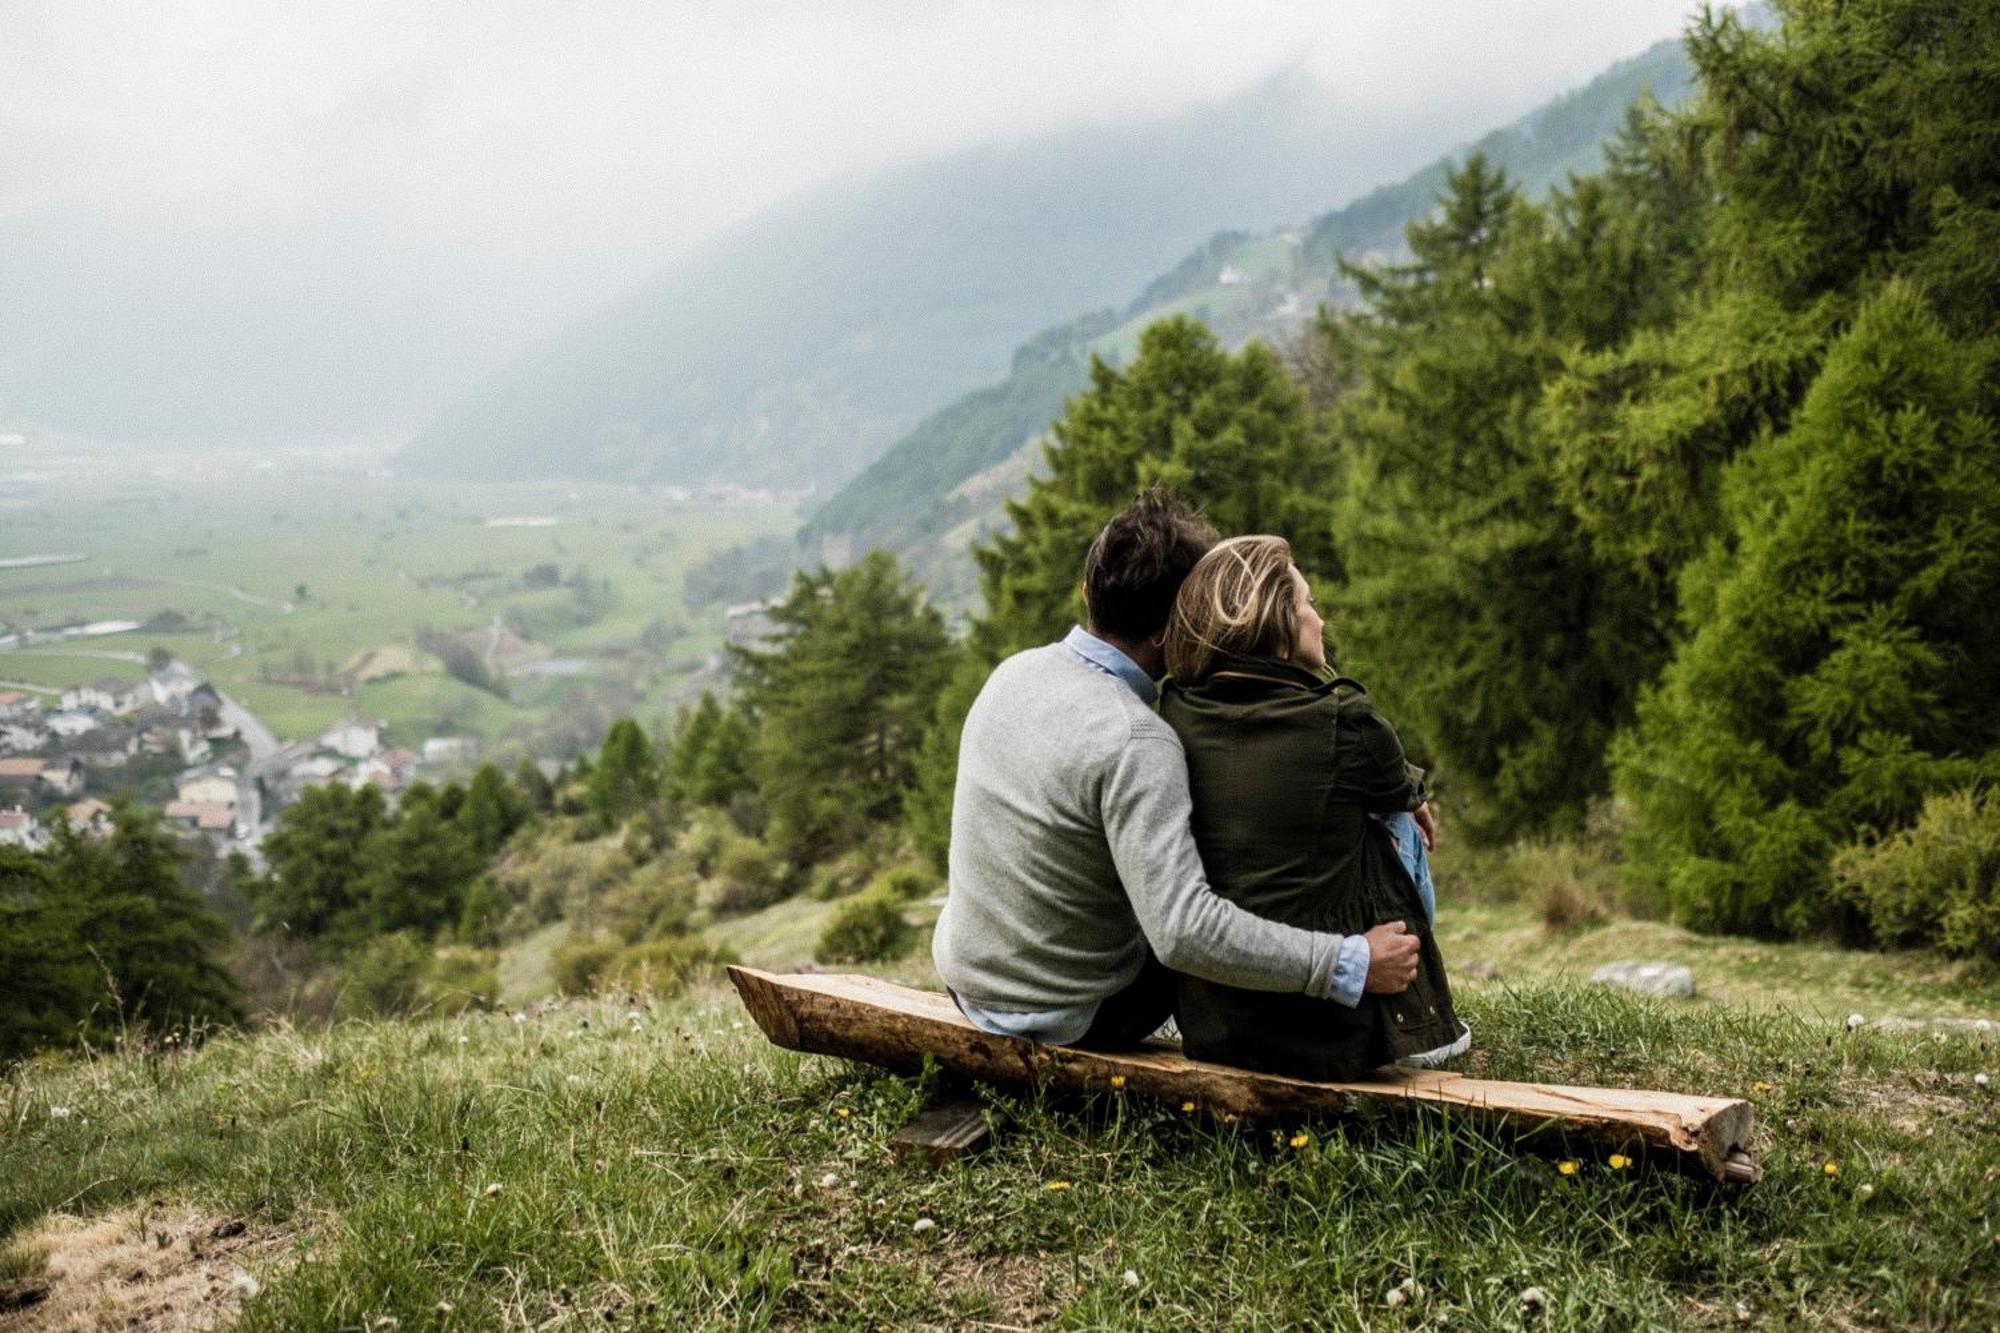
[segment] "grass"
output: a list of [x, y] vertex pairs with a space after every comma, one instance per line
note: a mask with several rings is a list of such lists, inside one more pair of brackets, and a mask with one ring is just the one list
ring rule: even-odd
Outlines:
[[[89, 651], [137, 653], [162, 643], [261, 714], [282, 739], [305, 739], [356, 706], [390, 722], [390, 743], [414, 745], [432, 733], [469, 732], [489, 740], [525, 734], [542, 716], [572, 707], [572, 692], [599, 685], [620, 706], [631, 699], [664, 716], [682, 680], [719, 641], [720, 612], [690, 613], [681, 596], [686, 567], [739, 541], [792, 529], [796, 516], [778, 504], [721, 509], [671, 502], [651, 487], [556, 483], [440, 484], [366, 474], [351, 466], [287, 460], [267, 472], [188, 456], [168, 476], [90, 468], [91, 482], [68, 480], [64, 468], [20, 486], [0, 504], [0, 556], [74, 550], [90, 557], [82, 564], [0, 571], [0, 623], [44, 629], [87, 620], [145, 620], [171, 609], [199, 627], [218, 621], [224, 633], [129, 633], [90, 640]], [[599, 673], [585, 682], [523, 682], [519, 707], [433, 672], [368, 683], [353, 698], [307, 693], [293, 682], [334, 671], [368, 648], [411, 648], [419, 630], [483, 632], [497, 616], [525, 627], [545, 652], [592, 659]], [[0, 677], [53, 685], [136, 673], [138, 667], [76, 655], [76, 644], [0, 653]], [[611, 585], [586, 609], [570, 587], [530, 588], [522, 575], [543, 563]], [[487, 520], [523, 516], [552, 518], [553, 527], [490, 527]]]
[[[1767, 1178], [1747, 1191], [1722, 1188], [1643, 1163], [1623, 1171], [1588, 1156], [1575, 1176], [1453, 1120], [1237, 1126], [1118, 1095], [1078, 1103], [1015, 1098], [1018, 1124], [984, 1157], [937, 1172], [890, 1163], [884, 1140], [929, 1094], [924, 1081], [770, 1048], [719, 986], [629, 1016], [622, 1001], [558, 1004], [517, 1023], [502, 1014], [220, 1037], [193, 1051], [136, 1051], [16, 1069], [0, 1089], [0, 1231], [20, 1231], [57, 1206], [83, 1214], [163, 1196], [298, 1231], [297, 1259], [268, 1268], [241, 1318], [244, 1329], [493, 1327], [522, 1325], [865, 1326], [1519, 1327], [1524, 1288], [1547, 1294], [1543, 1328], [1735, 1326], [1739, 1305], [1760, 1323], [1802, 1327], [1991, 1327], [2000, 1316], [1993, 1182], [2000, 1173], [2000, 1115], [1971, 1077], [1994, 1061], [1991, 1045], [1915, 1043], [1720, 1007], [1680, 1009], [1575, 987], [1483, 988], [1466, 996], [1482, 1073], [1737, 1092], [1759, 1102]], [[1423, 1292], [1399, 1311], [1384, 1300], [1406, 1278]]]

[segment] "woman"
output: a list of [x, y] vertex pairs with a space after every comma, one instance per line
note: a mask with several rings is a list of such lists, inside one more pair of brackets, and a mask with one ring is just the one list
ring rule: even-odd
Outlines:
[[[1423, 772], [1408, 764], [1394, 730], [1373, 709], [1359, 683], [1333, 675], [1327, 667], [1322, 622], [1283, 538], [1247, 535], [1219, 544], [1199, 562], [1180, 590], [1163, 644], [1171, 677], [1160, 710], [1184, 742], [1192, 791], [1195, 836], [1214, 891], [1259, 915], [1309, 929], [1352, 935], [1397, 918], [1422, 939], [1417, 978], [1401, 995], [1364, 994], [1356, 1007], [1305, 996], [1250, 991], [1180, 976], [1178, 1015], [1186, 1052], [1193, 1057], [1313, 1079], [1350, 1079], [1393, 1060], [1426, 1065], [1464, 1050], [1470, 1037], [1456, 1017], [1419, 877], [1426, 881], [1412, 811], [1429, 823]], [[1390, 822], [1404, 826], [1401, 851]]]

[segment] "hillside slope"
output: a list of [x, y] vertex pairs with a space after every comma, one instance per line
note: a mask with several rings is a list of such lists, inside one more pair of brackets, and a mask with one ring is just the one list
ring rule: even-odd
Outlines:
[[535, 348], [426, 430], [399, 458], [398, 469], [435, 476], [570, 476], [682, 483], [722, 480], [788, 487], [838, 485], [934, 408], [990, 377], [1025, 336], [1078, 308], [1120, 299], [1227, 216], [1271, 221], [1304, 211], [1431, 153], [1453, 136], [1444, 125], [1378, 125], [1302, 74], [1284, 74], [1226, 102], [1144, 124], [1084, 128], [962, 154], [808, 197], [746, 226], [663, 272], [628, 299]]
[[1631, 103], [1647, 95], [1666, 106], [1678, 105], [1691, 90], [1693, 70], [1679, 41], [1666, 41], [1612, 67], [1586, 85], [1391, 184], [1296, 228], [1265, 234], [1222, 232], [1151, 282], [1121, 310], [1096, 312], [1047, 330], [1017, 350], [1009, 377], [978, 389], [928, 416], [813, 516], [801, 534], [800, 561], [840, 560], [846, 553], [879, 546], [898, 551], [942, 602], [966, 603], [974, 590], [967, 547], [1002, 521], [1002, 502], [1020, 490], [1039, 453], [1035, 442], [1068, 397], [1084, 388], [1090, 356], [1118, 362], [1130, 354], [1143, 327], [1174, 312], [1197, 314], [1233, 346], [1255, 337], [1280, 341], [1308, 320], [1318, 305], [1350, 295], [1338, 278], [1336, 258], [1386, 257], [1400, 250], [1403, 227], [1432, 206], [1450, 168], [1474, 150], [1486, 154], [1531, 196], [1599, 165], [1602, 143], [1619, 128]]

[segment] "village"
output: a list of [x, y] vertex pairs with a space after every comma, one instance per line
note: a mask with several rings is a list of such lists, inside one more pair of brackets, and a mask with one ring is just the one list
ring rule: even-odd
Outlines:
[[468, 772], [480, 759], [479, 740], [470, 736], [435, 736], [410, 744], [390, 744], [385, 723], [354, 712], [310, 741], [280, 742], [266, 725], [183, 662], [154, 659], [144, 681], [107, 679], [65, 688], [0, 687], [0, 843], [37, 851], [49, 845], [59, 819], [92, 839], [109, 836], [116, 800], [157, 808], [163, 823], [188, 838], [205, 840], [219, 853], [240, 852], [257, 866], [262, 839], [280, 813], [312, 786], [337, 783], [356, 788], [373, 785], [393, 804], [421, 776], [445, 779]]

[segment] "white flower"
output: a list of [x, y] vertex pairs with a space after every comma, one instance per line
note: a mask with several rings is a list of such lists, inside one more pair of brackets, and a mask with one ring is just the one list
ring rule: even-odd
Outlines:
[[839, 1185], [839, 1176], [833, 1172], [828, 1172], [821, 1177], [818, 1183], [821, 1188], [830, 1189]]
[[469, 1039], [465, 1033], [459, 1033], [456, 1038], [457, 1044], [462, 1045], [467, 1044]]
[[66, 1119], [70, 1117], [72, 1113], [69, 1107], [52, 1105], [50, 1108], [50, 1116], [55, 1119]]
[[1989, 1086], [1989, 1076], [1982, 1072], [1975, 1075], [1973, 1082], [1979, 1088], [1984, 1089]]
[[492, 1197], [501, 1193], [503, 1189], [503, 1185], [498, 1182], [487, 1185], [483, 1192], [483, 1197]]
[[1537, 1312], [1546, 1307], [1549, 1301], [1548, 1293], [1537, 1286], [1530, 1286], [1520, 1293], [1519, 1302], [1524, 1312], [1531, 1313]]
[[440, 1300], [433, 1308], [435, 1313], [443, 1315], [449, 1315], [455, 1308], [452, 1302], [448, 1300]]
[[1864, 1016], [1857, 1011], [1849, 1014], [1846, 1020], [1846, 1027], [1850, 1030], [1854, 1030], [1863, 1026], [1865, 1021]]
[[1386, 1293], [1383, 1303], [1390, 1308], [1400, 1308], [1408, 1302], [1408, 1294], [1400, 1288], [1393, 1288]]
[[1123, 1271], [1120, 1279], [1123, 1286], [1128, 1289], [1136, 1289], [1140, 1284], [1141, 1279], [1136, 1271], [1129, 1268]]
[[920, 1234], [934, 1230], [937, 1225], [934, 1219], [926, 1216], [916, 1219], [913, 1225], [913, 1231]]
[[526, 1023], [527, 1019], [527, 1015], [523, 1012], [516, 1011], [512, 1016], [512, 1021], [517, 1025], [522, 1025]]
[[256, 1278], [246, 1271], [239, 1268], [233, 1271], [231, 1275], [232, 1286], [246, 1297], [254, 1297], [261, 1291], [261, 1285]]

